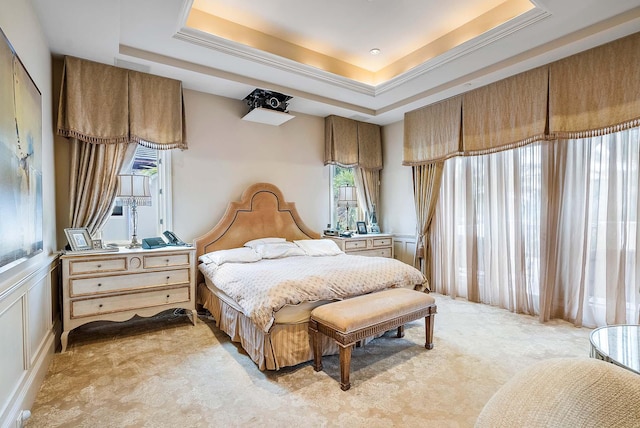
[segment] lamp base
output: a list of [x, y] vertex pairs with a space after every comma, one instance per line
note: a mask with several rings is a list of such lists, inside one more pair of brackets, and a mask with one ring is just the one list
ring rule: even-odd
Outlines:
[[141, 248], [142, 246], [141, 242], [138, 241], [136, 236], [134, 235], [131, 242], [126, 248], [131, 249]]

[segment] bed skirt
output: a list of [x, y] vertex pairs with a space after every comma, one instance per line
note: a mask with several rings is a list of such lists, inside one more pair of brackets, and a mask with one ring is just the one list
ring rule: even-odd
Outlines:
[[[240, 343], [242, 347], [256, 364], [260, 370], [278, 370], [283, 367], [294, 366], [312, 360], [313, 358], [307, 322], [291, 324], [274, 324], [267, 334], [254, 325], [249, 318], [217, 297], [206, 285], [201, 283], [198, 287], [198, 303], [210, 312], [218, 327], [228, 335], [232, 341]], [[322, 341], [323, 355], [332, 355], [340, 353], [338, 345], [330, 338], [323, 336]]]

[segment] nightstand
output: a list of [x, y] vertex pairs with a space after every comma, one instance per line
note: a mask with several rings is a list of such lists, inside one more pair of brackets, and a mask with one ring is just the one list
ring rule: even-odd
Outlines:
[[344, 237], [325, 236], [324, 238], [333, 240], [346, 254], [393, 258], [393, 236], [390, 234], [375, 234], [357, 235], [348, 238]]
[[123, 321], [131, 319], [134, 315], [151, 316], [167, 309], [176, 308], [183, 308], [191, 311], [191, 321], [196, 325], [197, 315], [195, 304], [195, 247], [170, 247], [156, 249], [132, 249], [120, 248], [119, 252], [92, 253], [84, 254], [78, 252], [68, 253], [61, 256], [62, 270], [62, 281], [63, 331], [61, 336], [62, 352], [65, 352], [70, 331], [84, 324], [98, 320]]

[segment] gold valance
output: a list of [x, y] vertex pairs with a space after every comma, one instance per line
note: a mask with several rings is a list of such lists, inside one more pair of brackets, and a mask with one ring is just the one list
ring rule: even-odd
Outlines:
[[[405, 114], [404, 123], [404, 165], [421, 165], [460, 154], [469, 155], [484, 154], [515, 147], [544, 139], [582, 138], [616, 132], [640, 125], [640, 32], [533, 70], [513, 76], [464, 94]], [[463, 131], [461, 137], [455, 133], [461, 126]]]
[[404, 117], [404, 156], [403, 165], [414, 166], [448, 158], [459, 154], [461, 150], [461, 131], [462, 97], [458, 96], [406, 113]]
[[129, 122], [127, 70], [107, 65], [71, 57], [65, 57], [58, 116], [58, 134], [92, 143], [129, 143]]
[[91, 143], [123, 143], [136, 142], [155, 149], [187, 148], [184, 129], [184, 108], [182, 100], [182, 86], [180, 81], [151, 75], [72, 57], [65, 57], [61, 89], [57, 127], [58, 134]]
[[325, 155], [324, 164], [335, 164], [346, 167], [359, 167], [372, 170], [382, 169], [382, 154], [381, 133], [379, 125], [365, 123], [342, 117], [332, 115], [325, 118]]
[[546, 139], [548, 70], [546, 66], [513, 76], [463, 94], [463, 150], [465, 155], [479, 155], [517, 147], [535, 141]]
[[381, 170], [383, 165], [381, 143], [381, 131], [380, 126], [373, 124], [362, 122], [357, 122], [358, 142], [358, 167], [369, 170]]
[[550, 64], [549, 109], [551, 138], [583, 138], [615, 132], [640, 125], [640, 32]]

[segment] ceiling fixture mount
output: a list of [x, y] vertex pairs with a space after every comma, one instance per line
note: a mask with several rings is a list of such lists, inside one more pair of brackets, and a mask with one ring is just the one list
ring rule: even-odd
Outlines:
[[373, 48], [370, 50], [370, 54], [373, 55], [379, 55], [381, 52], [382, 51], [378, 48]]

